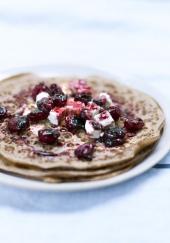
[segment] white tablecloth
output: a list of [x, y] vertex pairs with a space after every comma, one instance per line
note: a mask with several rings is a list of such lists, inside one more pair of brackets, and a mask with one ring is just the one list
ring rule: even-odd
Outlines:
[[[100, 68], [110, 71], [122, 77], [129, 77], [140, 82], [148, 82], [162, 92], [165, 96], [169, 97], [170, 83], [170, 1], [160, 0], [123, 0], [119, 1], [113, 0], [91, 0], [82, 1], [74, 0], [38, 1], [6, 0], [0, 2], [0, 70], [21, 66], [55, 63], [62, 63], [83, 64]], [[144, 243], [169, 243], [170, 235], [169, 227], [170, 221], [170, 169], [163, 166], [159, 169], [152, 169], [146, 173], [126, 183], [105, 189], [86, 192], [66, 193], [53, 193], [33, 192], [0, 186], [0, 242], [5, 243], [31, 243], [67, 243], [85, 243], [89, 242], [106, 243], [127, 243]], [[165, 164], [170, 163], [170, 154], [160, 163]]]

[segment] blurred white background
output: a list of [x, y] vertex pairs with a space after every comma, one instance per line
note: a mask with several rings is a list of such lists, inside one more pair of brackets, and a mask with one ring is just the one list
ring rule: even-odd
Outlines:
[[121, 1], [113, 0], [42, 0], [6, 0], [0, 2], [0, 70], [12, 67], [39, 64], [47, 64], [60, 62], [65, 63], [85, 64], [89, 66], [94, 66], [109, 70], [117, 74], [130, 75], [137, 75], [141, 78], [156, 80], [164, 79], [168, 79], [170, 75], [169, 67], [170, 63], [170, 1], [162, 0], [119, 0]]

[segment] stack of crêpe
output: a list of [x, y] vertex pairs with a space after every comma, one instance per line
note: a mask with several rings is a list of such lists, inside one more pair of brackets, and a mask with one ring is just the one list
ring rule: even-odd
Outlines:
[[143, 160], [154, 149], [155, 145], [161, 136], [165, 120], [163, 111], [154, 99], [143, 93], [112, 80], [102, 77], [95, 76], [83, 77], [54, 77], [44, 78], [34, 74], [28, 73], [16, 75], [0, 81], [0, 169], [2, 173], [55, 183], [62, 182], [70, 182], [98, 180], [112, 177], [131, 169]]

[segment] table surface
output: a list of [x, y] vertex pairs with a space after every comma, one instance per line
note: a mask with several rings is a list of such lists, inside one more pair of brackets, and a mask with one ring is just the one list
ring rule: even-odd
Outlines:
[[[165, 96], [169, 99], [170, 77], [170, 26], [170, 0], [142, 0], [138, 1], [130, 0], [99, 0], [89, 1], [44, 0], [38, 1], [28, 0], [0, 1], [0, 70], [21, 66], [61, 63], [81, 64], [104, 69], [124, 78], [130, 78], [137, 82], [146, 82], [158, 89]], [[86, 192], [66, 193], [52, 193], [34, 192], [16, 189], [0, 185], [0, 242], [5, 243], [15, 242], [30, 243], [57, 243], [77, 243], [82, 242], [115, 243], [144, 243], [168, 243], [170, 236], [169, 226], [170, 220], [170, 154], [160, 164], [159, 168], [154, 168], [142, 175], [126, 183], [104, 189]]]

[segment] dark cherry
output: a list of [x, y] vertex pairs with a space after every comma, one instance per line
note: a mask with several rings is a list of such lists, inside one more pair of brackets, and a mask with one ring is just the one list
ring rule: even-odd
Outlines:
[[48, 92], [49, 94], [49, 88], [42, 82], [38, 84], [32, 89], [32, 97], [35, 101], [36, 100], [36, 96], [41, 92]]
[[57, 140], [60, 135], [61, 134], [57, 131], [53, 129], [50, 128], [48, 129], [39, 130], [38, 135], [39, 141], [44, 144], [54, 144]]
[[111, 106], [108, 111], [109, 111], [113, 119], [116, 121], [120, 118], [121, 114], [121, 111], [119, 107], [117, 106]]
[[29, 120], [27, 116], [17, 116], [10, 118], [8, 122], [8, 128], [11, 133], [15, 133], [16, 132], [18, 133], [26, 130], [29, 126]]
[[121, 145], [124, 143], [125, 133], [124, 129], [122, 128], [114, 127], [110, 127], [106, 129], [105, 128], [104, 134], [102, 138], [102, 140], [104, 143], [106, 147], [112, 147], [116, 146]]
[[67, 101], [67, 95], [66, 95], [62, 93], [63, 94], [56, 94], [53, 96], [52, 97], [53, 102], [55, 106], [60, 107], [62, 107], [66, 105]]
[[4, 107], [0, 107], [0, 120], [4, 119], [7, 115], [7, 109]]
[[36, 123], [42, 120], [47, 119], [48, 115], [48, 113], [46, 113], [38, 109], [35, 109], [35, 110], [29, 113], [28, 116], [29, 120], [33, 123]]
[[79, 145], [75, 151], [75, 155], [78, 159], [90, 161], [93, 159], [94, 147], [94, 145], [92, 144], [81, 144], [83, 145]]
[[50, 98], [43, 98], [37, 102], [37, 106], [39, 110], [43, 111], [45, 113], [49, 113], [55, 105], [54, 104], [53, 100]]
[[77, 132], [76, 131], [84, 128], [84, 121], [85, 120], [81, 119], [81, 117], [74, 115], [69, 115], [71, 116], [67, 116], [65, 120], [66, 124], [66, 128], [69, 129], [67, 130], [73, 133]]
[[127, 131], [132, 132], [136, 132], [142, 129], [144, 125], [144, 123], [142, 119], [140, 118], [127, 118], [124, 123], [124, 125], [127, 130]]
[[50, 92], [51, 97], [52, 96], [56, 94], [62, 94], [63, 92], [60, 86], [56, 85], [58, 84], [52, 83], [54, 84], [51, 84], [49, 88]]
[[76, 101], [80, 101], [86, 104], [87, 106], [87, 103], [91, 101], [92, 100], [92, 96], [90, 94], [82, 93], [80, 94], [75, 94], [74, 97], [75, 102]]

